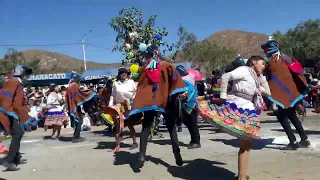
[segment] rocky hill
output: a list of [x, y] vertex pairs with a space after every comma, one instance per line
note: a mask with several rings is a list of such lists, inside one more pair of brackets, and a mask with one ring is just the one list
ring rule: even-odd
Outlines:
[[211, 40], [215, 41], [219, 44], [229, 48], [235, 49], [237, 53], [244, 57], [244, 58], [248, 58], [253, 55], [264, 55], [263, 51], [261, 50], [260, 46], [268, 40], [268, 36], [264, 34], [248, 32], [237, 30], [224, 30], [214, 34], [207, 38], [205, 39], [207, 40]]
[[[78, 71], [80, 72], [84, 70], [84, 61], [59, 53], [55, 52], [51, 52], [42, 50], [27, 50], [25, 51], [19, 52], [14, 58], [17, 59], [18, 63], [31, 64], [35, 62], [37, 62], [37, 64], [32, 66], [37, 66], [38, 72], [45, 73], [58, 73], [65, 72]], [[112, 68], [116, 68], [120, 66], [120, 63], [116, 63], [108, 64], [98, 63], [90, 61], [87, 61], [87, 69], [95, 69]], [[6, 56], [2, 59], [0, 59], [0, 63], [5, 64], [7, 64], [13, 62], [12, 58], [14, 57], [6, 57]]]
[[[268, 40], [268, 36], [264, 34], [248, 32], [237, 30], [224, 30], [213, 34], [204, 40], [214, 41], [217, 43], [230, 49], [233, 49], [244, 58], [248, 58], [253, 55], [259, 55], [264, 56], [264, 54], [260, 47], [260, 45], [264, 43]], [[183, 61], [181, 51], [177, 53], [176, 60], [177, 62]]]
[[[51, 69], [52, 69], [53, 66], [57, 66], [62, 68], [66, 68], [70, 70], [74, 69], [78, 69], [84, 66], [84, 61], [59, 53], [55, 52], [51, 52], [40, 50], [25, 50], [27, 51], [23, 51], [23, 55], [26, 60], [39, 59], [40, 61], [40, 67], [46, 70]], [[108, 64], [98, 63], [90, 61], [87, 61], [87, 68], [90, 69], [96, 69], [109, 68], [113, 66], [113, 64]]]

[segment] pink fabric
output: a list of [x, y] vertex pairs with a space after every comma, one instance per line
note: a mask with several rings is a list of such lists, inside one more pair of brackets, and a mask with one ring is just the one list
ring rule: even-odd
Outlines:
[[182, 79], [188, 81], [193, 85], [195, 85], [195, 80], [194, 75], [190, 74], [187, 75], [182, 77]]
[[187, 72], [192, 75], [194, 76], [195, 81], [201, 81], [203, 78], [203, 74], [197, 70], [193, 69], [188, 69]]
[[[145, 68], [147, 76], [154, 84], [158, 84], [160, 80], [161, 74], [160, 75], [161, 71], [161, 68], [160, 63], [159, 63], [155, 60], [152, 58], [149, 60], [148, 60], [149, 62], [146, 68]], [[154, 69], [153, 64], [156, 64], [156, 66]]]
[[0, 154], [7, 154], [8, 152], [8, 148], [1, 144], [0, 145]]

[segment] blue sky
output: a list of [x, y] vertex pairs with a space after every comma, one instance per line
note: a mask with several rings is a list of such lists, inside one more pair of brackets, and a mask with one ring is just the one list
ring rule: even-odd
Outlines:
[[[303, 1], [299, 0], [243, 0], [239, 1], [233, 0], [188, 0], [168, 0], [155, 1], [145, 0], [51, 0], [0, 0], [0, 45], [7, 44], [15, 45], [80, 43], [85, 33], [92, 29], [92, 31], [86, 40], [89, 43], [108, 48], [112, 48], [114, 44], [115, 34], [108, 24], [112, 17], [116, 16], [121, 8], [126, 8], [132, 6], [143, 9], [145, 17], [156, 13], [158, 16], [156, 25], [160, 27], [165, 26], [169, 32], [169, 36], [164, 40], [168, 42], [175, 42], [177, 39], [177, 29], [180, 23], [189, 31], [195, 33], [199, 39], [203, 39], [216, 32], [227, 29], [236, 29], [267, 34], [269, 35], [278, 30], [284, 32], [291, 28], [296, 26], [302, 20], [319, 18], [320, 0], [307, 0]], [[120, 62], [123, 57], [121, 53], [116, 53], [109, 50], [93, 47], [87, 47], [87, 60], [105, 63]], [[62, 53], [83, 60], [82, 45], [73, 45], [71, 46], [35, 47], [14, 47], [19, 50], [32, 49], [40, 49]], [[0, 56], [2, 57], [7, 51], [9, 47], [0, 47]]]

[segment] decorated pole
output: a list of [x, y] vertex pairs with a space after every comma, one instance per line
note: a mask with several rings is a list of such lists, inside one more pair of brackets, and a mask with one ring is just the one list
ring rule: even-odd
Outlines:
[[123, 9], [119, 11], [119, 16], [113, 18], [109, 24], [114, 30], [117, 33], [115, 42], [118, 43], [114, 46], [113, 51], [119, 51], [124, 53], [125, 58], [122, 62], [123, 65], [131, 65], [130, 70], [133, 76], [137, 76], [139, 69], [148, 59], [153, 58], [157, 60], [162, 57], [160, 53], [160, 47], [163, 46], [162, 55], [169, 51], [172, 51], [175, 47], [174, 43], [170, 45], [163, 41], [163, 37], [167, 36], [168, 34], [165, 27], [161, 28], [155, 28], [156, 15], [150, 16], [146, 22], [143, 21], [142, 10], [132, 7], [127, 9]]

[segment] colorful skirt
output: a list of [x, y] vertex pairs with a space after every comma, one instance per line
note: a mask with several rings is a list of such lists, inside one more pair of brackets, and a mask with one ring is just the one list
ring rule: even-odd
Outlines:
[[[235, 98], [231, 101], [227, 101], [221, 105], [212, 104], [209, 100], [205, 100], [199, 101], [198, 106], [201, 117], [209, 122], [208, 123], [212, 125], [233, 136], [243, 139], [260, 139], [260, 123], [259, 119], [260, 111], [258, 111], [253, 108], [253, 104], [249, 101], [245, 100], [241, 98]], [[238, 100], [243, 102], [241, 103], [237, 103]], [[242, 103], [245, 102], [245, 104]]]
[[49, 111], [44, 115], [46, 115], [45, 124], [43, 125], [47, 126], [51, 126], [54, 125], [61, 126], [65, 125], [66, 121], [66, 115], [64, 111]]
[[125, 101], [125, 102], [116, 105], [111, 107], [104, 107], [103, 113], [101, 115], [105, 122], [116, 128], [117, 135], [118, 134], [120, 134], [122, 132], [123, 128], [129, 125], [133, 126], [137, 124], [141, 124], [142, 123], [143, 115], [139, 115], [143, 113], [138, 114], [135, 116], [133, 115], [132, 117], [134, 118], [129, 117], [131, 118], [128, 117], [131, 107], [131, 104]]
[[126, 118], [124, 114], [128, 114], [130, 110], [130, 104], [122, 103], [114, 106], [108, 107], [110, 106], [104, 107], [103, 113], [101, 114], [106, 123], [111, 124], [109, 125], [115, 126], [115, 122], [117, 118], [118, 119], [125, 120]]

